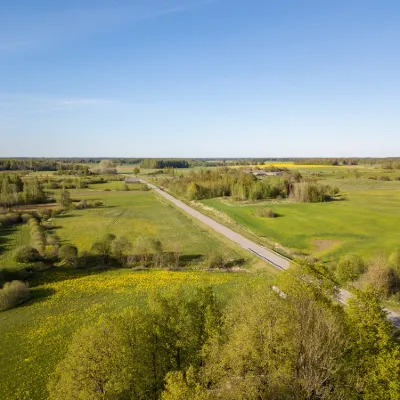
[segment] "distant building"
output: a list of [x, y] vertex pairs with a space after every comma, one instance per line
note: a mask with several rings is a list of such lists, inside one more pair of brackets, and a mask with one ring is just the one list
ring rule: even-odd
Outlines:
[[258, 177], [269, 176], [278, 176], [282, 175], [281, 171], [274, 171], [274, 172], [258, 170], [252, 170], [251, 172], [254, 176]]
[[124, 181], [125, 184], [135, 184], [140, 183], [142, 182], [138, 179], [140, 178], [132, 177], [126, 177]]

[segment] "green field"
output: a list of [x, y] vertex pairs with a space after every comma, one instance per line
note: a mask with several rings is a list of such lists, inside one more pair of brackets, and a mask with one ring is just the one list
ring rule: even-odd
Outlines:
[[141, 301], [141, 297], [155, 290], [169, 289], [180, 286], [189, 289], [204, 285], [212, 285], [220, 296], [227, 296], [243, 284], [253, 279], [250, 274], [152, 271], [135, 272], [126, 268], [112, 271], [95, 272], [76, 271], [74, 277], [71, 271], [43, 272], [43, 277], [33, 289], [34, 298], [23, 306], [0, 313], [0, 369], [1, 373], [0, 396], [1, 400], [33, 400], [46, 398], [46, 384], [57, 363], [65, 354], [72, 334], [78, 329], [96, 321], [100, 315], [120, 312]]
[[[250, 204], [246, 204], [218, 199], [204, 200], [203, 204], [227, 215], [234, 221], [264, 239], [265, 243], [282, 245], [293, 253], [303, 253], [321, 257], [327, 260], [331, 258], [335, 259], [341, 255], [350, 252], [355, 252], [365, 257], [371, 257], [382, 252], [386, 254], [394, 250], [400, 243], [399, 235], [400, 217], [400, 181], [383, 182], [378, 180], [360, 179], [340, 179], [330, 178], [321, 182], [339, 187], [346, 200], [324, 203], [306, 204], [274, 201]], [[259, 207], [268, 207], [278, 214], [279, 218], [262, 218], [254, 214]]]
[[[82, 189], [70, 190], [72, 199], [77, 200], [88, 199], [104, 201], [104, 206], [97, 208], [81, 210], [72, 210], [52, 220], [53, 231], [60, 239], [60, 245], [67, 244], [77, 245], [79, 251], [90, 251], [93, 244], [96, 240], [100, 239], [107, 233], [113, 233], [117, 236], [124, 236], [134, 244], [139, 237], [148, 237], [162, 241], [164, 251], [178, 251], [188, 258], [195, 260], [213, 251], [217, 250], [231, 258], [243, 258], [243, 251], [228, 241], [218, 236], [207, 228], [175, 208], [165, 201], [154, 196], [152, 191], [138, 191], [138, 185], [130, 185], [136, 190], [126, 191], [116, 191], [121, 182], [111, 182], [106, 184], [93, 185], [88, 189]], [[20, 224], [1, 232], [0, 243], [1, 248], [0, 263], [0, 268], [16, 268], [25, 266], [17, 263], [13, 259], [13, 254], [16, 247], [22, 244], [29, 244], [30, 240], [28, 226]]]
[[3, 267], [18, 267], [18, 263], [13, 259], [14, 249], [19, 246], [29, 244], [30, 242], [30, 236], [29, 227], [25, 224], [20, 224], [0, 231], [0, 269]]
[[[103, 201], [105, 205], [99, 208], [69, 211], [65, 217], [57, 218], [54, 223], [56, 227], [56, 233], [61, 239], [62, 244], [67, 243], [76, 245], [80, 251], [89, 251], [93, 243], [107, 233], [113, 233], [118, 236], [124, 236], [133, 243], [141, 236], [149, 237], [160, 240], [163, 244], [165, 251], [179, 250], [185, 255], [203, 255], [217, 249], [238, 256], [234, 246], [228, 242], [224, 243], [192, 219], [176, 209], [166, 202], [159, 199], [150, 191], [111, 191], [97, 190], [97, 185], [93, 185], [96, 189], [70, 190], [73, 199], [98, 199]], [[117, 182], [106, 183], [106, 188], [113, 188]]]

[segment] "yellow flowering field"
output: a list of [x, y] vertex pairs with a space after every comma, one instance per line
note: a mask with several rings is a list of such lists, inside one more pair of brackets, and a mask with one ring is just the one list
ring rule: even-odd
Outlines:
[[288, 163], [282, 162], [273, 162], [269, 163], [267, 162], [266, 164], [262, 165], [255, 165], [237, 166], [233, 166], [230, 168], [243, 168], [245, 167], [250, 168], [254, 168], [258, 167], [261, 168], [269, 166], [280, 167], [284, 168], [303, 169], [324, 168], [340, 168], [340, 166], [325, 165], [321, 164], [322, 165], [314, 164], [298, 164], [287, 162]]
[[204, 285], [212, 285], [220, 296], [227, 296], [246, 282], [254, 279], [251, 274], [239, 273], [178, 272], [166, 271], [146, 271], [136, 272], [126, 269], [107, 271], [96, 271], [84, 276], [88, 272], [82, 271], [80, 275], [71, 276], [69, 272], [56, 271], [47, 282], [33, 289], [34, 298], [29, 302], [17, 308], [0, 313], [0, 369], [1, 373], [0, 392], [0, 399], [5, 400], [45, 399], [47, 381], [55, 366], [65, 353], [72, 335], [76, 330], [97, 320], [101, 315], [120, 312], [141, 301], [145, 295], [155, 290], [170, 290], [180, 287], [188, 289]]

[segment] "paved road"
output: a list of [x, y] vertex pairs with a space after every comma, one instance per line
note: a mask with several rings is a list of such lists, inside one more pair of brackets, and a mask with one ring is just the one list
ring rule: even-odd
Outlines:
[[[152, 184], [142, 179], [140, 179], [143, 183], [147, 184], [150, 188], [189, 214], [214, 230], [240, 246], [250, 252], [279, 269], [286, 270], [290, 265], [290, 260], [277, 253], [257, 244], [222, 224], [205, 215]], [[389, 318], [396, 328], [400, 326], [400, 315], [389, 310]], [[345, 290], [340, 289], [339, 300], [346, 305], [348, 299], [352, 296], [351, 293]]]

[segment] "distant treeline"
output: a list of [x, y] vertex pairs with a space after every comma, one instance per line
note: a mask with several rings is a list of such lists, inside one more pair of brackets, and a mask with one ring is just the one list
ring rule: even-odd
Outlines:
[[[77, 168], [76, 165], [83, 164], [99, 164], [104, 158], [11, 158], [9, 159], [0, 159], [0, 171], [56, 171], [60, 169], [64, 171], [73, 170]], [[136, 158], [115, 158], [117, 159], [112, 159], [115, 164], [138, 164], [143, 160]], [[81, 169], [86, 166], [82, 166], [78, 167]]]
[[142, 167], [140, 168], [151, 169], [175, 168], [189, 168], [190, 165], [188, 160], [168, 159], [143, 159], [140, 165]]
[[346, 166], [355, 165], [380, 165], [384, 168], [389, 169], [400, 169], [400, 158], [313, 158], [309, 159], [293, 159], [293, 163], [300, 165], [329, 165], [336, 166], [341, 165]]
[[[241, 165], [265, 165], [274, 162], [292, 162], [299, 165], [309, 164], [310, 165], [341, 165], [345, 166], [356, 165], [381, 165], [385, 168], [390, 169], [400, 169], [400, 157], [382, 158], [344, 158], [341, 157], [337, 158], [215, 158], [211, 159], [203, 158], [194, 159], [190, 158], [184, 159], [156, 159], [134, 158], [107, 158], [116, 165], [139, 165], [143, 168], [151, 169], [205, 167]], [[0, 171], [60, 171], [76, 175], [84, 174], [88, 174], [88, 168], [85, 164], [100, 164], [104, 158], [12, 158], [6, 159], [0, 159]]]

